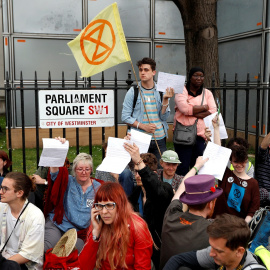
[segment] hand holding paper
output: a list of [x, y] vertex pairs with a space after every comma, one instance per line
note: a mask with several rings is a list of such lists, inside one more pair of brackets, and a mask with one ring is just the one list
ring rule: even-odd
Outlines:
[[213, 138], [214, 133], [214, 129], [212, 121], [216, 115], [218, 115], [219, 123], [220, 139], [227, 139], [228, 137], [225, 125], [221, 114], [219, 114], [216, 112], [208, 116], [203, 119], [205, 124], [205, 126], [209, 128], [212, 135], [210, 138], [213, 143], [214, 140], [214, 136]]
[[209, 158], [208, 162], [205, 163], [203, 167], [199, 170], [199, 174], [209, 174], [215, 176], [216, 179], [222, 180], [227, 164], [231, 154], [231, 149], [226, 148], [218, 145], [211, 142], [209, 142], [204, 152], [203, 156], [204, 160], [205, 158]]
[[164, 92], [166, 92], [166, 90], [168, 87], [173, 88], [175, 93], [182, 93], [184, 88], [185, 78], [185, 76], [172, 74], [161, 72], [159, 72], [158, 75], [157, 87], [157, 91]]
[[43, 138], [43, 149], [38, 166], [53, 167], [62, 167], [64, 164], [67, 154], [69, 147], [69, 142], [65, 140], [65, 141], [57, 139]]

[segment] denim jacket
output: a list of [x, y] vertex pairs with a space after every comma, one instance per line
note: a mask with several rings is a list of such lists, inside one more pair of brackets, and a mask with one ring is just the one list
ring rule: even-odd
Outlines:
[[[134, 94], [134, 89], [132, 86], [128, 91], [125, 97], [123, 104], [123, 106], [121, 118], [122, 121], [128, 124], [133, 124], [136, 120], [141, 123], [142, 123], [144, 114], [144, 108], [140, 93], [138, 93], [138, 96], [136, 104], [134, 110], [132, 115], [133, 106]], [[158, 91], [156, 91], [156, 83], [155, 85], [154, 94], [157, 105], [157, 109], [158, 111], [159, 117], [163, 125], [166, 136], [168, 137], [167, 131], [168, 129], [168, 125], [166, 121], [168, 118], [170, 114], [170, 108], [168, 105], [164, 114], [161, 113], [162, 109], [162, 100], [160, 99], [160, 95]], [[141, 82], [139, 82], [142, 91], [147, 91], [141, 86]], [[131, 127], [131, 128], [136, 129], [136, 128]]]

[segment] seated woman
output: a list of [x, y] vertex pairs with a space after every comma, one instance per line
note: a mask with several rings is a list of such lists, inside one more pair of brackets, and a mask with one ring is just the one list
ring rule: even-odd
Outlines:
[[153, 242], [146, 223], [133, 211], [124, 191], [120, 184], [111, 182], [106, 182], [98, 190], [95, 197], [94, 206], [91, 211], [91, 221], [90, 234], [86, 243], [82, 251], [79, 256], [80, 265], [82, 270], [99, 269], [151, 269], [151, 264], [152, 246]]
[[[34, 204], [43, 211], [44, 211], [44, 203], [45, 197], [48, 187], [48, 181], [47, 179], [49, 171], [49, 167], [40, 166], [32, 177], [37, 187], [35, 191], [33, 196], [34, 198]], [[68, 173], [71, 174], [72, 174], [72, 166], [69, 161], [67, 157], [65, 160], [64, 167], [66, 167], [68, 169]]]
[[[50, 167], [50, 177], [48, 179], [48, 191], [44, 209], [45, 218], [47, 215], [45, 227], [45, 251], [54, 247], [63, 234], [68, 230], [74, 228], [78, 231], [78, 239], [76, 245], [77, 249], [80, 251], [84, 244], [84, 238], [86, 235], [86, 231], [90, 224], [91, 214], [90, 210], [93, 205], [95, 195], [100, 185], [98, 181], [94, 180], [91, 176], [93, 165], [92, 157], [88, 154], [84, 153], [79, 153], [73, 162], [73, 176], [69, 175], [66, 167], [59, 168], [55, 167]], [[66, 139], [60, 139], [60, 141], [64, 143]], [[54, 181], [53, 187], [51, 181]]]
[[[248, 154], [247, 149], [243, 146], [238, 146], [236, 145], [231, 147], [232, 152], [231, 154], [230, 161], [234, 168], [233, 172], [228, 168], [226, 168], [222, 181], [219, 181], [219, 187], [223, 188], [223, 193], [217, 200], [214, 211], [213, 218], [224, 213], [232, 214], [233, 215], [244, 218], [246, 222], [250, 221], [255, 213], [260, 207], [260, 198], [258, 182], [253, 178], [247, 175], [245, 171], [246, 165], [248, 161]], [[218, 120], [217, 122], [215, 117], [213, 123], [215, 135], [214, 136], [215, 143], [220, 145], [219, 126]]]

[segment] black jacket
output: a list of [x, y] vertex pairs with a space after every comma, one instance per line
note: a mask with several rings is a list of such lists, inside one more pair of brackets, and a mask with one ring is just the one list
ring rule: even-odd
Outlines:
[[[152, 235], [154, 241], [157, 246], [160, 247], [161, 243], [160, 241], [164, 215], [166, 210], [170, 203], [174, 194], [171, 185], [168, 183], [160, 181], [157, 174], [150, 170], [151, 169], [147, 166], [138, 172], [139, 174], [146, 192], [146, 197], [147, 199], [143, 210], [144, 216], [143, 216], [148, 225], [150, 231]], [[137, 186], [134, 190], [129, 199], [134, 208], [135, 211], [138, 211], [138, 199], [141, 191], [141, 187]]]

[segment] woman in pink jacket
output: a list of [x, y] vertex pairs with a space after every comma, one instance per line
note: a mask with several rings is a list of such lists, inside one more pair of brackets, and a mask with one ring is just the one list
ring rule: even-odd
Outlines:
[[82, 251], [79, 256], [80, 265], [82, 270], [99, 269], [105, 270], [118, 269], [140, 269], [151, 270], [151, 264], [152, 247], [153, 243], [152, 238], [145, 221], [141, 218], [133, 211], [131, 206], [121, 185], [117, 183], [107, 182], [100, 187], [97, 192], [95, 197], [94, 206], [91, 212], [91, 221], [90, 234], [86, 243]]
[[[198, 119], [197, 126], [197, 136], [195, 144], [190, 146], [179, 144], [174, 144], [175, 150], [177, 153], [181, 162], [176, 172], [179, 175], [185, 175], [188, 173], [189, 169], [193, 167], [195, 163], [197, 157], [202, 155], [205, 148], [205, 141], [206, 139], [204, 134], [205, 126], [203, 118], [215, 112], [216, 112], [216, 104], [214, 98], [212, 94], [208, 89], [204, 89], [203, 85], [204, 81], [204, 72], [201, 68], [197, 67], [191, 68], [186, 86], [185, 86], [182, 94], [175, 94], [175, 108], [174, 125], [175, 127], [176, 121], [180, 122], [182, 125], [189, 126], [194, 124], [197, 118]], [[204, 95], [203, 104], [201, 104], [203, 96], [203, 89], [204, 91]]]

